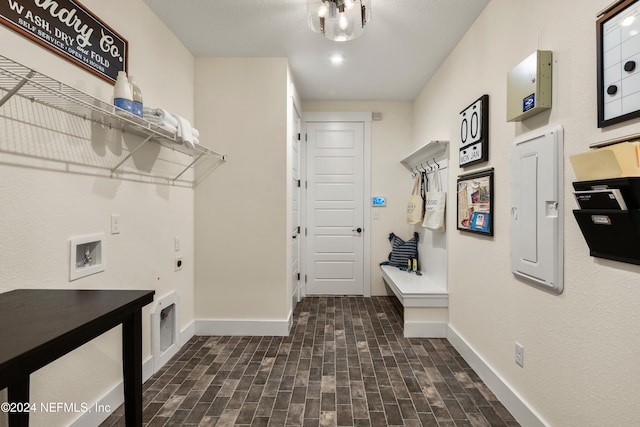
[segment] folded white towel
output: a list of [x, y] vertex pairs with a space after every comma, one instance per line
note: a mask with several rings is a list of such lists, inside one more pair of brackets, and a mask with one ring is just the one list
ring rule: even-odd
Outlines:
[[156, 123], [152, 122], [152, 124], [169, 132], [173, 134], [176, 134], [177, 132], [177, 127], [175, 126], [173, 126], [165, 122], [158, 122]]
[[192, 129], [190, 122], [185, 118], [178, 115], [174, 115], [174, 116], [178, 123], [178, 135], [186, 146], [190, 148], [194, 148]]
[[153, 108], [143, 107], [143, 114], [144, 118], [155, 123], [164, 122], [174, 127], [178, 127], [178, 122], [174, 116], [166, 110], [161, 108]]

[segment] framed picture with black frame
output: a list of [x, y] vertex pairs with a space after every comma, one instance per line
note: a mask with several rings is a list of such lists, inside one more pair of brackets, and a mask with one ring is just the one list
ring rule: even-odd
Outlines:
[[490, 236], [493, 236], [494, 209], [493, 206], [494, 169], [491, 168], [483, 170], [461, 175], [457, 179], [457, 229], [462, 231]]
[[640, 117], [640, 99], [635, 88], [640, 85], [640, 22], [640, 2], [636, 0], [620, 0], [600, 12], [596, 23], [597, 49], [597, 97], [598, 127], [601, 128], [635, 118]]

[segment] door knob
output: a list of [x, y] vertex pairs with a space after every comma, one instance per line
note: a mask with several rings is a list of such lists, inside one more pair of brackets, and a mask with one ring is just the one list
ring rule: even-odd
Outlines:
[[358, 233], [361, 233], [363, 231], [361, 227], [359, 227], [352, 230], [353, 231], [354, 231]]

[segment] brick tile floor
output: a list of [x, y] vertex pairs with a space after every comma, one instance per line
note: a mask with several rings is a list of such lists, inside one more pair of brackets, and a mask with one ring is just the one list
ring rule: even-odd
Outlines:
[[[427, 426], [442, 427], [519, 426], [515, 420], [446, 339], [407, 339], [403, 337], [401, 315], [395, 310], [393, 297], [316, 297], [303, 299], [296, 307], [292, 332], [286, 337], [195, 336], [173, 358], [144, 384], [144, 406], [143, 421], [145, 426], [383, 426]], [[125, 426], [122, 405], [101, 426]]]

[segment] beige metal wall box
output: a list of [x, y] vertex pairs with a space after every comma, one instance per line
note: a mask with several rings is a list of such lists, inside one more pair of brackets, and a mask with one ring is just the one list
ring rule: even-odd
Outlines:
[[552, 94], [552, 51], [538, 50], [508, 72], [507, 79], [507, 121], [521, 121], [529, 117], [551, 108]]

